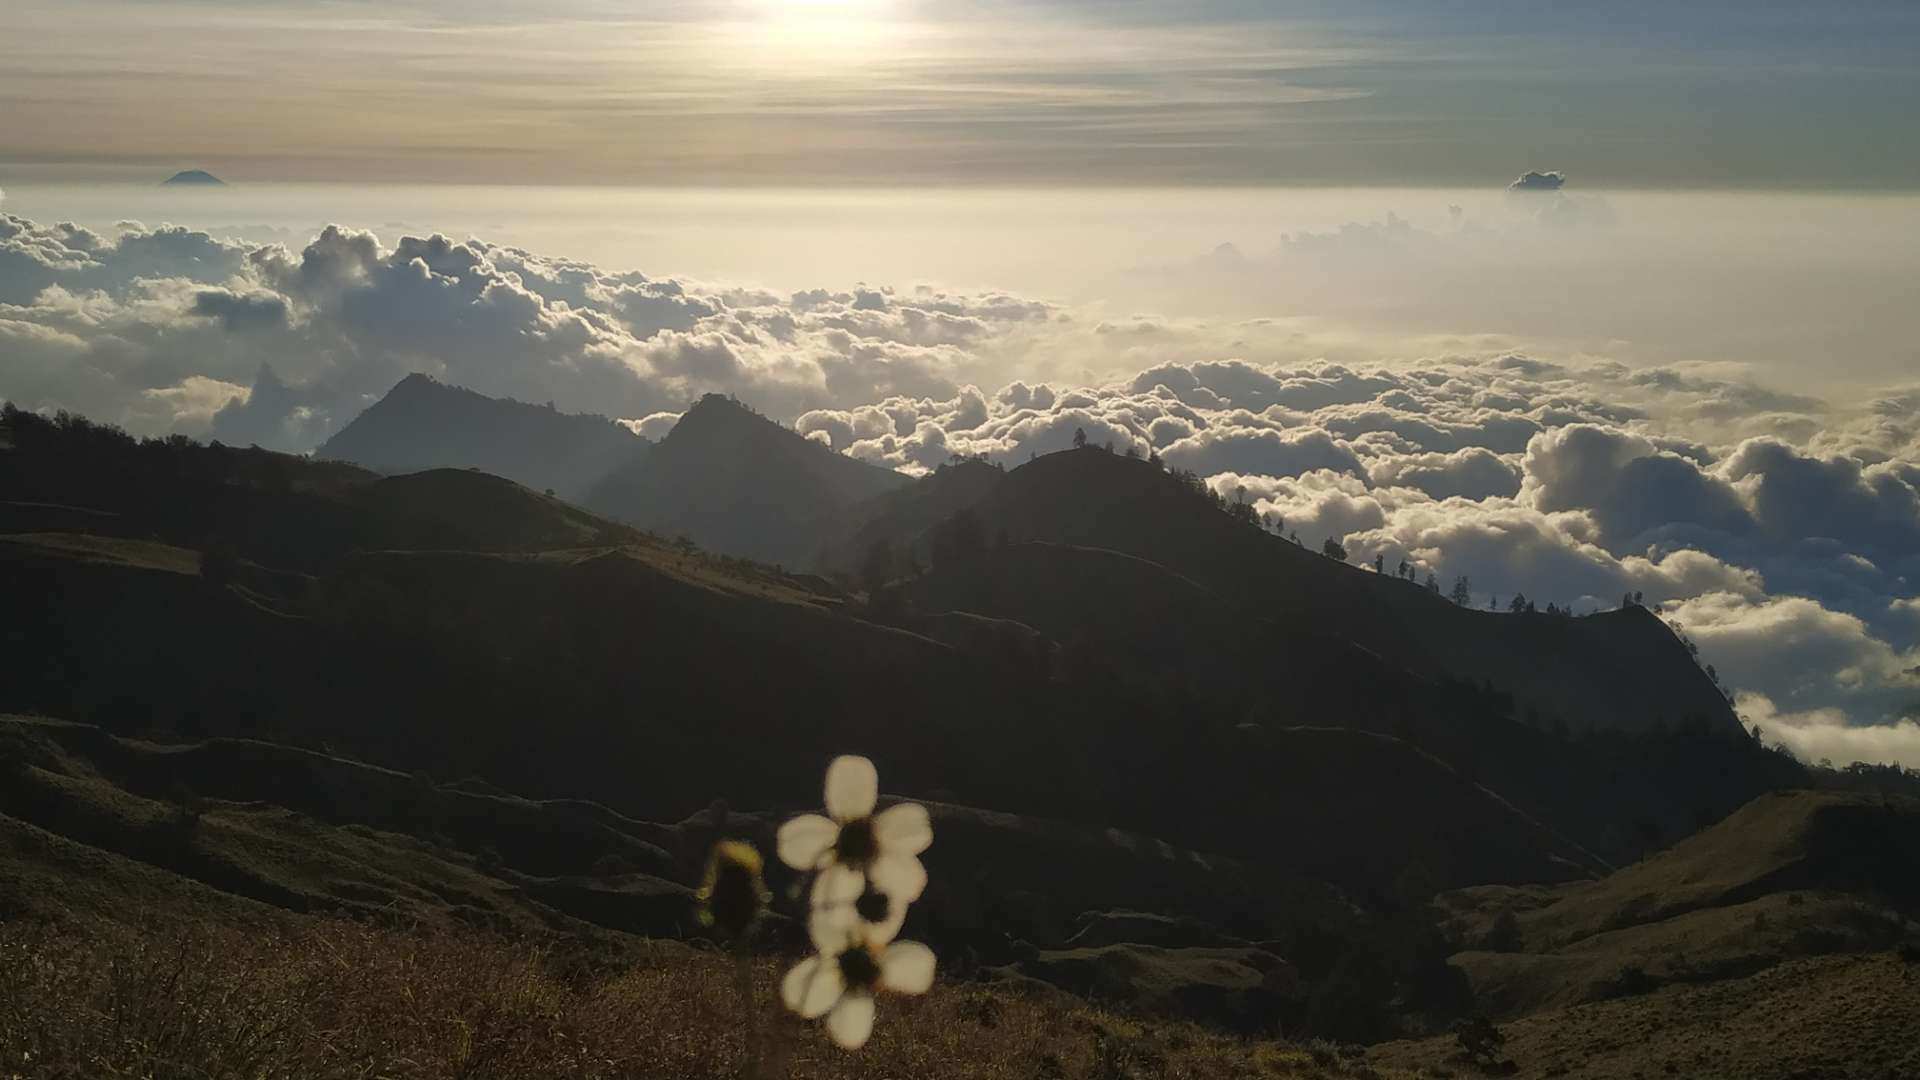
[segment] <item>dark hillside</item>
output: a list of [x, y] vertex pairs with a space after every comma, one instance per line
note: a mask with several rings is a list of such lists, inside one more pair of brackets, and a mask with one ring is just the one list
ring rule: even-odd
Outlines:
[[[446, 470], [384, 480], [347, 466], [178, 442], [142, 445], [90, 426], [15, 418], [15, 448], [0, 454], [14, 518], [0, 570], [15, 605], [8, 644], [19, 665], [0, 706], [104, 723], [123, 731], [268, 735], [313, 746], [322, 741], [401, 769], [477, 774], [534, 794], [595, 796], [630, 812], [676, 817], [719, 797], [764, 804], [808, 797], [791, 764], [857, 746], [889, 761], [890, 775], [982, 805], [1150, 832], [1201, 849], [1303, 860], [1353, 886], [1387, 893], [1495, 881], [1551, 881], [1637, 852], [1691, 818], [1711, 820], [1755, 780], [1750, 769], [1689, 789], [1666, 783], [1689, 759], [1636, 746], [1598, 754], [1500, 717], [1497, 701], [1470, 687], [1421, 677], [1339, 637], [1258, 613], [1156, 563], [1088, 548], [998, 543], [901, 589], [925, 593], [916, 603], [997, 617], [874, 622], [821, 582], [668, 546], [483, 474]], [[1341, 828], [1289, 832], [1291, 852], [1271, 847], [1272, 822], [1335, 819]], [[1551, 764], [1576, 754], [1615, 764], [1611, 780]], [[720, 402], [722, 422], [787, 432]], [[1324, 809], [1362, 791], [1380, 813]], [[1397, 822], [1415, 818], [1443, 830], [1415, 843]], [[1297, 727], [1357, 729], [1345, 738], [1283, 734]], [[1315, 746], [1315, 766], [1294, 774], [1301, 740]], [[65, 491], [89, 510], [48, 507]], [[1303, 569], [1340, 572], [1313, 555]]]
[[[533, 794], [584, 794], [636, 814], [677, 817], [722, 796], [737, 803], [810, 801], [813, 780], [793, 762], [819, 761], [846, 745], [868, 749], [908, 791], [947, 790], [980, 805], [1151, 831], [1228, 854], [1263, 858], [1387, 893], [1412, 861], [1430, 865], [1436, 883], [1563, 879], [1583, 872], [1578, 849], [1402, 742], [1361, 733], [1273, 731], [1253, 740], [1201, 712], [1169, 724], [1148, 704], [1085, 681], [1041, 681], [909, 633], [861, 622], [774, 579], [759, 585], [620, 551], [524, 556], [436, 553], [367, 554], [346, 560], [281, 612], [187, 572], [71, 557], [62, 547], [15, 543], [20, 553], [0, 566], [20, 609], [22, 678], [7, 687], [6, 707], [94, 719], [123, 731], [269, 734], [337, 747], [406, 769], [486, 777]], [[1272, 834], [1266, 822], [1308, 819], [1320, 827]]]
[[[1106, 549], [1033, 541], [994, 545], [936, 564], [923, 576], [891, 585], [887, 594], [901, 624], [984, 655], [1032, 654], [1074, 677], [1120, 688], [1166, 714], [1201, 711], [1257, 726], [1337, 726], [1391, 734], [1415, 743], [1612, 862], [1628, 862], [1725, 815], [1763, 792], [1806, 782], [1803, 769], [1742, 736], [1687, 730], [1568, 732], [1527, 724], [1514, 715], [1512, 699], [1462, 681], [1421, 675], [1311, 623], [1269, 616], [1156, 562]], [[972, 613], [984, 625], [965, 636], [948, 632], [956, 613]], [[1308, 570], [1339, 572], [1328, 560], [1313, 555]], [[1024, 628], [1038, 640], [1023, 643], [1013, 628]]]
[[1247, 615], [1353, 642], [1394, 665], [1427, 678], [1449, 678], [1512, 695], [1516, 718], [1575, 731], [1699, 728], [1735, 736], [1740, 725], [1719, 690], [1694, 662], [1681, 641], [1651, 613], [1637, 608], [1581, 618], [1500, 614], [1463, 609], [1417, 585], [1341, 564], [1237, 521], [1191, 487], [1153, 464], [1089, 448], [1045, 456], [1012, 471], [971, 509], [979, 535], [1111, 549], [1154, 561], [1232, 600]]
[[1006, 477], [1003, 468], [983, 461], [965, 461], [941, 466], [930, 475], [854, 506], [814, 560], [823, 570], [855, 576], [867, 571], [876, 546], [880, 544], [888, 574], [906, 574], [914, 564], [924, 566], [930, 560], [934, 528], [985, 498]]
[[[383, 768], [325, 753], [260, 741], [224, 738], [163, 744], [118, 737], [88, 725], [0, 716], [0, 770], [14, 781], [0, 796], [0, 815], [20, 838], [35, 828], [61, 840], [0, 853], [0, 880], [78, 845], [202, 883], [229, 897], [291, 910], [351, 909], [381, 884], [419, 896], [444, 866], [464, 864], [521, 894], [560, 896], [551, 883], [604, 878], [603, 887], [656, 883], [655, 926], [622, 925], [645, 914], [637, 903], [606, 929], [642, 929], [675, 938], [692, 934], [690, 886], [697, 881], [708, 844], [717, 832], [746, 836], [769, 848], [781, 814], [729, 811], [717, 822], [710, 809], [678, 823], [651, 823], [584, 800], [535, 800]], [[943, 844], [927, 857], [935, 882], [923, 908], [931, 931], [970, 945], [981, 924], [1017, 918], [1021, 935], [1044, 944], [1064, 944], [1083, 913], [1110, 909], [1163, 911], [1201, 926], [1220, 926], [1290, 911], [1295, 925], [1349, 933], [1362, 916], [1327, 886], [1262, 870], [1250, 863], [1177, 848], [1147, 836], [935, 802], [930, 808]], [[299, 897], [295, 879], [315, 877], [311, 868], [267, 865], [278, 853], [272, 840], [304, 833], [318, 841], [365, 842], [388, 863], [375, 876], [343, 865], [327, 866], [337, 898]], [[150, 881], [122, 866], [101, 876], [97, 893]], [[245, 874], [209, 875], [206, 854]], [[197, 811], [190, 837], [166, 835], [173, 818], [184, 828]], [[561, 921], [530, 904], [514, 917]], [[768, 869], [779, 886], [794, 876], [778, 863]], [[249, 824], [223, 836], [217, 823]], [[436, 904], [413, 904], [421, 915], [435, 915]], [[510, 903], [474, 903], [511, 912]], [[987, 876], [967, 869], [992, 865]]]
[[498, 477], [474, 471], [443, 469], [387, 478], [355, 466], [251, 449], [201, 445], [182, 438], [138, 442], [122, 433], [75, 418], [55, 421], [9, 410], [3, 422], [14, 446], [0, 451], [0, 533], [63, 532], [158, 540], [186, 548], [231, 550], [277, 570], [311, 571], [325, 560], [353, 550], [448, 548], [468, 550], [532, 550], [633, 541], [640, 534]]

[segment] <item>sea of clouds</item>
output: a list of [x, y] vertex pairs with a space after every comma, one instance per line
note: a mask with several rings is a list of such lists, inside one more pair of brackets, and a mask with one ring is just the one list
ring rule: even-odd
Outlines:
[[303, 245], [262, 244], [128, 222], [106, 232], [0, 214], [0, 396], [28, 409], [77, 411], [142, 434], [178, 433], [307, 451], [416, 370], [481, 392], [614, 416], [657, 438], [699, 393], [729, 392], [842, 453], [915, 474], [962, 454], [1013, 464], [1068, 446], [1075, 430], [1198, 473], [1223, 493], [1240, 490], [1311, 545], [1339, 537], [1357, 562], [1408, 560], [1443, 579], [1469, 576], [1479, 604], [1520, 595], [1586, 612], [1638, 592], [1682, 626], [1739, 697], [1740, 711], [1806, 758], [1920, 761], [1920, 383], [1829, 401], [1767, 388], [1734, 364], [1629, 365], [1583, 352], [1549, 356], [1502, 348], [1456, 348], [1388, 363], [1272, 360], [1263, 345], [1293, 332], [1275, 321], [1113, 316], [1009, 293], [857, 287], [781, 291], [624, 272], [483, 241], [412, 236], [386, 247], [371, 233], [330, 227]]

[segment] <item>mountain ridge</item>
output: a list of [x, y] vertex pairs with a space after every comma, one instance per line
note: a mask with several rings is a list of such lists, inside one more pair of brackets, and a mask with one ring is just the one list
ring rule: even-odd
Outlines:
[[[1485, 682], [1515, 698], [1516, 715], [1577, 730], [1698, 725], [1732, 738], [1744, 731], [1726, 700], [1669, 627], [1641, 607], [1575, 618], [1542, 614], [1491, 613], [1465, 609], [1408, 581], [1376, 574], [1301, 548], [1223, 513], [1192, 486], [1150, 462], [1088, 448], [1042, 456], [996, 477], [983, 472], [962, 509], [966, 529], [977, 536], [1112, 549], [1156, 562], [1263, 618], [1292, 621], [1347, 640], [1423, 676]], [[868, 548], [880, 543], [915, 561], [932, 557], [940, 529], [927, 527], [911, 502], [896, 498], [890, 507], [870, 509], [851, 534]], [[829, 549], [844, 572], [863, 554], [851, 540]]]
[[793, 567], [807, 567], [848, 507], [909, 482], [907, 477], [837, 453], [721, 395], [709, 394], [697, 401], [645, 457], [620, 465], [585, 494], [584, 504], [599, 513], [665, 535], [685, 535], [708, 550]]
[[560, 413], [555, 408], [492, 397], [417, 373], [408, 375], [314, 451], [318, 459], [348, 461], [386, 473], [414, 472], [432, 468], [475, 468], [576, 501], [612, 470], [647, 453], [652, 444], [621, 425], [600, 415]]

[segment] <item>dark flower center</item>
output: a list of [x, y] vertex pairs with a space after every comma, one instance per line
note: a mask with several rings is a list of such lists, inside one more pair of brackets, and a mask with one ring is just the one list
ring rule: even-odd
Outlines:
[[855, 911], [864, 922], [877, 924], [884, 922], [888, 917], [890, 905], [886, 895], [875, 890], [869, 885], [855, 902]]
[[871, 818], [862, 818], [845, 824], [841, 827], [836, 845], [836, 852], [839, 862], [857, 867], [866, 865], [877, 855], [878, 847]]
[[849, 989], [871, 990], [877, 983], [880, 975], [879, 966], [869, 950], [856, 947], [840, 954], [838, 960], [843, 980]]

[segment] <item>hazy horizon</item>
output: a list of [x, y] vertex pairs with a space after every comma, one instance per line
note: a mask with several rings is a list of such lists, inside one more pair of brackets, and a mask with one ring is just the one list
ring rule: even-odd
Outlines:
[[[180, 226], [251, 244], [280, 244], [297, 251], [329, 224], [367, 231], [389, 246], [408, 236], [483, 240], [600, 268], [783, 292], [864, 287], [1004, 292], [1082, 310], [1092, 322], [1136, 319], [1285, 324], [1182, 345], [1255, 360], [1397, 362], [1450, 352], [1535, 351], [1643, 364], [1708, 364], [1790, 392], [1856, 395], [1901, 382], [1920, 362], [1920, 309], [1903, 303], [1920, 258], [1906, 238], [1920, 233], [1920, 196], [1589, 190], [1574, 176], [1560, 192], [1512, 194], [1498, 184], [1480, 188], [700, 189], [259, 184], [207, 190], [146, 185], [0, 185], [0, 210], [45, 224], [71, 220], [106, 236], [126, 223]], [[1141, 353], [1115, 357], [1079, 348], [1051, 359], [1034, 357], [982, 375], [987, 383], [1015, 378], [1098, 380], [1127, 370]]]

